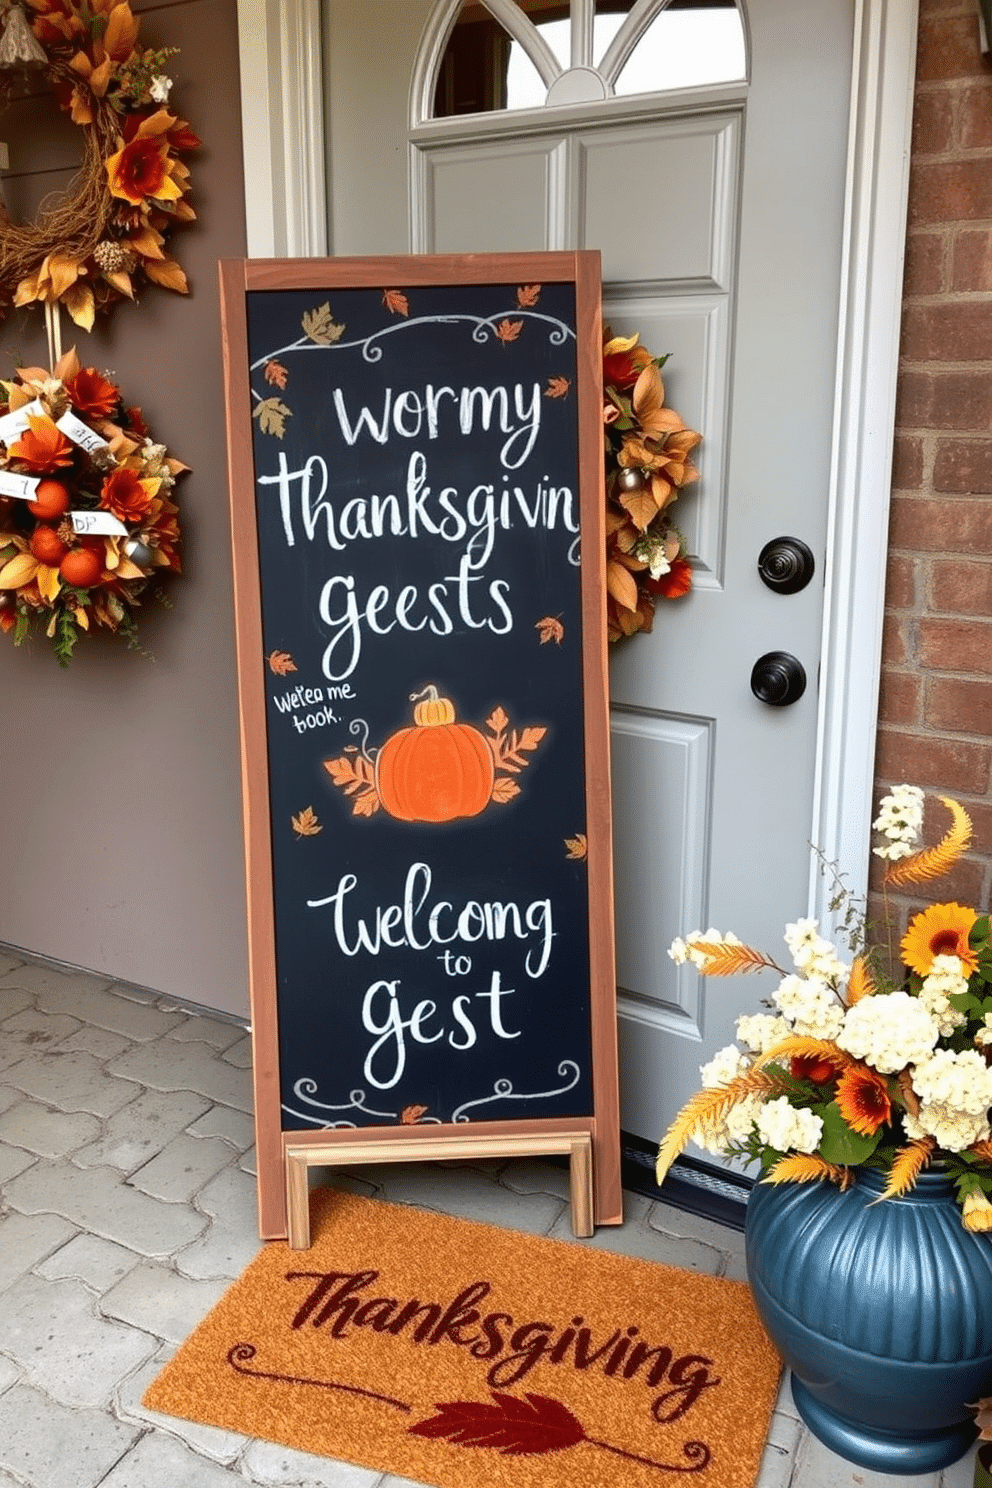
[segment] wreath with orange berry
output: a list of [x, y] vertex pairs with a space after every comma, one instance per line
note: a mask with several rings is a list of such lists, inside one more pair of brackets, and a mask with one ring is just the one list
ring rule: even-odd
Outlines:
[[0, 318], [12, 307], [37, 303], [64, 307], [76, 324], [89, 331], [97, 314], [123, 299], [132, 299], [143, 280], [185, 294], [189, 288], [182, 267], [163, 248], [174, 226], [193, 220], [196, 214], [186, 199], [190, 172], [181, 158], [201, 144], [189, 125], [166, 107], [171, 81], [163, 69], [176, 48], [153, 50], [138, 45], [140, 23], [125, 0], [27, 0], [31, 21], [16, 3], [0, 0], [4, 28], [0, 43], [0, 96], [10, 97], [16, 72], [37, 65], [53, 85], [58, 104], [84, 132], [83, 166], [66, 192], [44, 205], [35, 223], [15, 224], [0, 204]]
[[82, 367], [73, 349], [52, 370], [21, 368], [14, 380], [0, 382], [0, 628], [20, 644], [37, 624], [43, 628], [61, 665], [68, 664], [80, 634], [100, 628], [121, 633], [134, 645], [138, 628], [133, 612], [150, 580], [170, 571], [180, 572], [178, 510], [171, 496], [176, 478], [188, 468], [153, 440], [138, 408], [126, 408], [119, 388], [92, 367]]
[[638, 335], [614, 338], [607, 329], [603, 357], [606, 500], [607, 617], [609, 641], [652, 629], [657, 598], [679, 599], [691, 589], [692, 569], [684, 538], [671, 519], [671, 507], [685, 486], [698, 479], [699, 471], [689, 458], [703, 436], [687, 427], [681, 416], [665, 404], [665, 387], [659, 371], [669, 358], [655, 357], [640, 344]]

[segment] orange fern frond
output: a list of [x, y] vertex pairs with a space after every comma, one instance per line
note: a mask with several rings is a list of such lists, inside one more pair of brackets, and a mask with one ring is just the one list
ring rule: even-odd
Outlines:
[[724, 976], [758, 971], [764, 969], [781, 970], [774, 961], [755, 949], [742, 945], [692, 940], [689, 945], [692, 953], [701, 952], [706, 956], [705, 964], [699, 968], [702, 975], [711, 976]]
[[973, 827], [972, 821], [961, 805], [954, 798], [939, 796], [941, 801], [951, 813], [952, 823], [946, 834], [937, 845], [895, 863], [886, 871], [883, 881], [885, 885], [898, 887], [922, 882], [945, 875], [970, 846]]
[[928, 1162], [937, 1142], [932, 1137], [925, 1137], [911, 1142], [897, 1153], [891, 1170], [886, 1188], [875, 1203], [894, 1197], [898, 1197], [913, 1188], [919, 1175]]
[[782, 1089], [781, 1082], [759, 1070], [753, 1068], [726, 1085], [701, 1090], [687, 1102], [669, 1128], [660, 1146], [656, 1163], [656, 1181], [660, 1186], [672, 1164], [699, 1128], [723, 1119], [731, 1108], [749, 1095], [760, 1093], [768, 1094]]
[[992, 1140], [984, 1140], [975, 1143], [967, 1150], [973, 1154], [981, 1161], [992, 1164]]
[[870, 968], [865, 957], [859, 955], [852, 964], [847, 988], [846, 1003], [849, 1007], [853, 1006], [865, 997], [876, 994], [878, 988]]
[[856, 1063], [855, 1059], [832, 1042], [802, 1035], [793, 1034], [786, 1037], [762, 1054], [755, 1062], [754, 1069], [761, 1069], [770, 1064], [781, 1064], [794, 1058], [813, 1059], [827, 1061], [841, 1071]]
[[843, 1166], [832, 1164], [817, 1156], [789, 1155], [779, 1159], [762, 1181], [773, 1185], [789, 1182], [799, 1183], [828, 1180], [843, 1188], [849, 1186], [851, 1179], [850, 1170]]

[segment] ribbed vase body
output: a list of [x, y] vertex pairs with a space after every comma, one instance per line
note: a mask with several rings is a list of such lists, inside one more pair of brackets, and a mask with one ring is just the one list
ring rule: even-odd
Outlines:
[[932, 1472], [963, 1455], [975, 1438], [974, 1415], [966, 1404], [992, 1392], [992, 1241], [964, 1230], [950, 1184], [938, 1174], [924, 1174], [909, 1195], [878, 1203], [883, 1175], [865, 1171], [845, 1193], [828, 1184], [756, 1185], [749, 1200], [746, 1229], [748, 1276], [758, 1309], [770, 1336], [790, 1368], [797, 1407], [815, 1434], [841, 1455], [877, 1471], [907, 1474]]

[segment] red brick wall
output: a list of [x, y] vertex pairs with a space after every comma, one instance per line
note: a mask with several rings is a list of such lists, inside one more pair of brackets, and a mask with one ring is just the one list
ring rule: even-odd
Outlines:
[[[987, 909], [992, 889], [992, 60], [980, 50], [977, 0], [921, 0], [906, 266], [876, 775], [877, 793], [902, 780], [959, 798], [975, 820], [977, 850], [935, 887], [942, 897], [955, 896], [976, 908]], [[939, 807], [928, 812], [928, 839], [939, 835], [948, 820]]]

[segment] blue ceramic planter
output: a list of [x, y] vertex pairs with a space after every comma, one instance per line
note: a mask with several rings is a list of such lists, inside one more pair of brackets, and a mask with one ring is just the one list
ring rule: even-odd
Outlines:
[[992, 1241], [966, 1232], [949, 1183], [939, 1174], [924, 1174], [904, 1198], [873, 1204], [885, 1186], [882, 1175], [864, 1171], [844, 1194], [828, 1183], [754, 1186], [745, 1222], [748, 1275], [755, 1302], [768, 1333], [791, 1370], [793, 1395], [799, 1412], [817, 1437], [844, 1458], [878, 1472], [911, 1475], [935, 1471], [959, 1459], [977, 1438], [974, 1416], [965, 1404], [992, 1393]]

